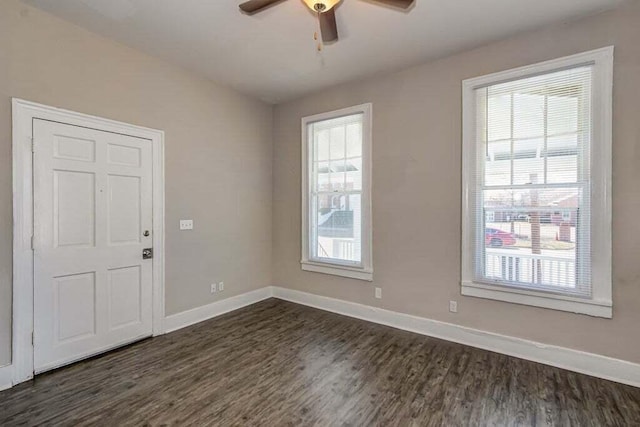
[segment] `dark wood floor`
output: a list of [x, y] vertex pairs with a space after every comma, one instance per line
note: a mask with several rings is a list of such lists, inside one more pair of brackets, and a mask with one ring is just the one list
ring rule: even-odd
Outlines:
[[286, 302], [272, 299], [179, 331], [133, 345], [38, 377], [34, 380], [0, 393], [0, 425], [254, 425], [277, 426], [289, 425], [474, 426], [479, 425], [640, 426], [640, 389], [622, 385], [546, 366], [333, 314]]

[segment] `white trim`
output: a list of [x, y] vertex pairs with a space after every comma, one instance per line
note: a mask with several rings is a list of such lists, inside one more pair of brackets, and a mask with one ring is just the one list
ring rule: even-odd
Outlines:
[[221, 315], [264, 300], [272, 297], [272, 287], [265, 287], [259, 289], [225, 299], [206, 305], [175, 314], [165, 317], [164, 326], [166, 333], [172, 332], [183, 328]]
[[338, 264], [331, 264], [301, 261], [301, 266], [302, 270], [307, 271], [327, 274], [367, 281], [373, 281], [373, 272], [358, 268], [351, 268], [347, 266], [342, 266]]
[[[372, 103], [363, 104], [302, 118], [301, 123], [301, 134], [302, 138], [301, 153], [302, 174], [301, 181], [301, 190], [302, 194], [301, 201], [302, 222], [301, 227], [301, 266], [302, 270], [353, 278], [368, 281], [373, 281], [372, 226], [372, 148], [373, 144], [372, 137]], [[364, 115], [363, 126], [362, 165], [366, 169], [363, 174], [361, 195], [362, 213], [361, 232], [362, 260], [360, 264], [352, 266], [336, 262], [330, 262], [311, 258], [309, 251], [309, 163], [308, 151], [309, 145], [307, 130], [309, 124], [320, 121], [342, 117], [361, 113]]]
[[[478, 77], [470, 78], [463, 81], [463, 88], [474, 89], [491, 85], [508, 82], [526, 77], [533, 76], [567, 68], [596, 63], [601, 63], [605, 64], [609, 61], [613, 59], [614, 45], [588, 51], [576, 54], [515, 68]], [[613, 67], [606, 67], [612, 69]]]
[[[600, 317], [611, 318], [613, 314], [612, 305], [611, 193], [612, 161], [612, 113], [613, 59], [614, 47], [610, 46], [532, 65], [470, 79], [463, 81], [463, 144], [462, 235], [461, 294], [465, 295], [590, 315]], [[591, 243], [592, 293], [591, 298], [561, 296], [548, 292], [533, 290], [521, 290], [473, 281], [476, 275], [474, 269], [475, 201], [471, 199], [475, 185], [476, 155], [475, 145], [476, 113], [474, 91], [481, 87], [586, 64], [593, 64], [593, 140], [598, 142], [591, 145], [591, 159], [597, 159], [591, 163]]]
[[153, 286], [153, 335], [163, 334], [164, 304], [164, 132], [120, 122], [39, 104], [19, 99], [13, 97], [12, 103], [13, 137], [13, 216], [14, 220], [13, 237], [13, 312], [12, 355], [13, 385], [33, 378], [34, 371], [32, 338], [33, 326], [33, 252], [31, 246], [31, 240], [33, 232], [33, 196], [32, 178], [33, 174], [32, 153], [32, 122], [35, 118], [60, 122], [152, 140], [153, 160], [153, 225], [154, 247]]
[[11, 388], [13, 385], [13, 365], [8, 365], [0, 367], [0, 391], [2, 391]]
[[279, 287], [273, 287], [273, 297], [280, 299], [380, 324], [416, 333], [462, 344], [580, 373], [633, 386], [640, 387], [640, 364], [591, 353], [498, 334], [425, 318], [303, 292]]
[[[165, 332], [172, 332], [273, 297], [279, 299], [419, 334], [462, 344], [572, 371], [633, 386], [640, 387], [640, 364], [581, 351], [498, 334], [420, 317], [290, 289], [274, 286], [269, 286], [166, 317], [164, 323]], [[12, 365], [0, 367], [0, 390], [11, 387]]]
[[610, 301], [583, 300], [562, 295], [539, 293], [533, 291], [507, 288], [477, 283], [470, 283], [462, 282], [462, 295], [496, 300], [518, 304], [532, 305], [539, 307], [572, 312], [579, 314], [584, 314], [596, 317], [612, 318], [612, 307]]

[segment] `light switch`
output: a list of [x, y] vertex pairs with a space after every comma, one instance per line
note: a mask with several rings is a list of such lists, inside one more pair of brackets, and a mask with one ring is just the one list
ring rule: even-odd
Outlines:
[[180, 230], [192, 230], [193, 228], [193, 220], [180, 220]]

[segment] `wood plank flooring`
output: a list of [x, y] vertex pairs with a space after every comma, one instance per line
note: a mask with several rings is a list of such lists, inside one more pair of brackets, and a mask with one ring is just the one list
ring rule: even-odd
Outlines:
[[590, 377], [502, 355], [357, 320], [274, 299], [260, 303], [161, 337], [151, 339], [38, 377], [34, 380], [0, 393], [0, 425], [98, 425], [115, 426], [138, 425], [391, 426], [483, 426], [487, 425], [622, 426], [640, 426], [640, 389]]

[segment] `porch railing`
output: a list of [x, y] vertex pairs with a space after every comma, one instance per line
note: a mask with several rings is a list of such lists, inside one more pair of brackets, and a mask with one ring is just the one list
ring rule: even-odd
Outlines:
[[485, 273], [486, 277], [512, 282], [527, 284], [561, 287], [573, 287], [576, 282], [576, 268], [574, 259], [540, 255], [516, 253], [512, 254], [494, 253], [488, 251], [485, 255]]

